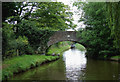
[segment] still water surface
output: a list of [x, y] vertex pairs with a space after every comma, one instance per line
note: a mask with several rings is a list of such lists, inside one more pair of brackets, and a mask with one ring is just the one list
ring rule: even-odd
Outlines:
[[17, 75], [11, 78], [11, 80], [116, 80], [120, 79], [120, 73], [118, 71], [118, 64], [120, 63], [109, 61], [97, 60], [87, 59], [85, 56], [85, 51], [80, 51], [76, 49], [72, 50], [70, 49], [68, 50], [63, 53], [63, 57], [62, 57], [58, 60], [54, 62], [49, 63], [33, 69], [31, 69], [28, 71]]

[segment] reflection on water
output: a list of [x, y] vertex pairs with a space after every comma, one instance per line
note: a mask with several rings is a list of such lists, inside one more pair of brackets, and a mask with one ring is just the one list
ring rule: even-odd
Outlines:
[[69, 49], [69, 50], [63, 53], [63, 60], [65, 61], [66, 71], [66, 76], [68, 80], [78, 80], [79, 76], [84, 76], [84, 72], [82, 71], [84, 71], [86, 67], [86, 63], [87, 61], [85, 57], [85, 52], [80, 51], [76, 49]]
[[119, 79], [120, 81], [120, 74], [118, 70], [119, 70], [118, 65], [119, 64], [118, 62], [106, 61], [100, 60], [86, 59], [85, 56], [85, 52], [83, 51], [84, 52], [77, 50], [78, 49], [72, 50], [71, 49], [66, 51], [63, 54], [63, 59], [61, 58], [58, 60], [54, 62], [49, 63], [33, 69], [29, 70], [28, 71], [17, 75], [11, 78], [11, 80], [117, 80]]

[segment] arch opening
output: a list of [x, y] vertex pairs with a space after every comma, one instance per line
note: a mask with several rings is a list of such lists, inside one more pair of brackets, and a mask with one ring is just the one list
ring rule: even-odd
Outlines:
[[[64, 40], [62, 40], [50, 45], [50, 46], [48, 46], [48, 48], [46, 49], [46, 53], [47, 55], [50, 55], [54, 53], [56, 54], [60, 54], [59, 51], [57, 51], [57, 48], [59, 50], [60, 49], [63, 52], [67, 50], [70, 49], [71, 46], [71, 44], [75, 44], [75, 48], [80, 50], [80, 51], [86, 51], [87, 49], [86, 49], [86, 46], [83, 44], [77, 41], [66, 40], [64, 41]], [[54, 48], [56, 48], [54, 51]], [[53, 51], [50, 51], [50, 50], [53, 50]], [[61, 49], [60, 48], [61, 48]]]

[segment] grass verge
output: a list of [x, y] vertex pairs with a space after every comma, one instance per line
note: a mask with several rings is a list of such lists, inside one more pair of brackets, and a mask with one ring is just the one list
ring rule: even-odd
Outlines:
[[[55, 53], [56, 54], [60, 54], [65, 51], [65, 50], [70, 49], [71, 45], [66, 44], [68, 45], [64, 44], [66, 45], [61, 45], [58, 47], [57, 48], [54, 44], [51, 48], [50, 46], [50, 49], [49, 49], [47, 54], [51, 54]], [[85, 47], [80, 44], [75, 44], [76, 49], [78, 49], [82, 51], [85, 51], [86, 50]]]
[[51, 49], [49, 49], [47, 54], [51, 54], [55, 53], [56, 54], [60, 54], [66, 50], [70, 48], [70, 46], [69, 45], [65, 45], [57, 47], [53, 45], [53, 46], [49, 48]]
[[[51, 61], [56, 60], [60, 57], [58, 56], [52, 56], [38, 55], [22, 55], [24, 56], [20, 56], [5, 60], [2, 65], [2, 79], [4, 80], [8, 79], [15, 74], [19, 74], [17, 73], [23, 72], [31, 68], [42, 65], [44, 63], [50, 62]], [[47, 54], [53, 54], [53, 53], [57, 54], [61, 54], [66, 50], [70, 48], [70, 45], [66, 44], [64, 45], [60, 45], [62, 46], [57, 47], [54, 45], [49, 48], [51, 49], [49, 49]], [[82, 45], [78, 45], [77, 43], [76, 48], [78, 49], [83, 50], [85, 49]]]
[[116, 55], [118, 56], [113, 56], [109, 59], [111, 60], [120, 62], [120, 55]]
[[76, 43], [78, 44], [75, 44], [77, 50], [78, 49], [82, 51], [85, 51], [86, 50], [84, 46], [80, 44]]
[[12, 76], [14, 75], [12, 74], [16, 74], [22, 72], [23, 72], [31, 68], [36, 67], [43, 64], [44, 63], [50, 62], [51, 61], [56, 60], [60, 57], [56, 56], [52, 56], [38, 55], [22, 55], [24, 56], [15, 57], [8, 60], [3, 61], [2, 68], [2, 80], [5, 80], [11, 77]]

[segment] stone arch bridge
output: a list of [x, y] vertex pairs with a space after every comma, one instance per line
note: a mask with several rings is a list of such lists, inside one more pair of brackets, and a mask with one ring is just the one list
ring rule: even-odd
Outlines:
[[75, 31], [58, 31], [56, 32], [50, 37], [48, 42], [47, 45], [49, 47], [54, 44], [62, 41], [70, 41], [79, 43], [83, 45], [84, 47], [85, 45], [84, 44], [79, 42], [80, 40], [80, 38], [77, 38], [76, 34], [77, 36], [77, 32]]

